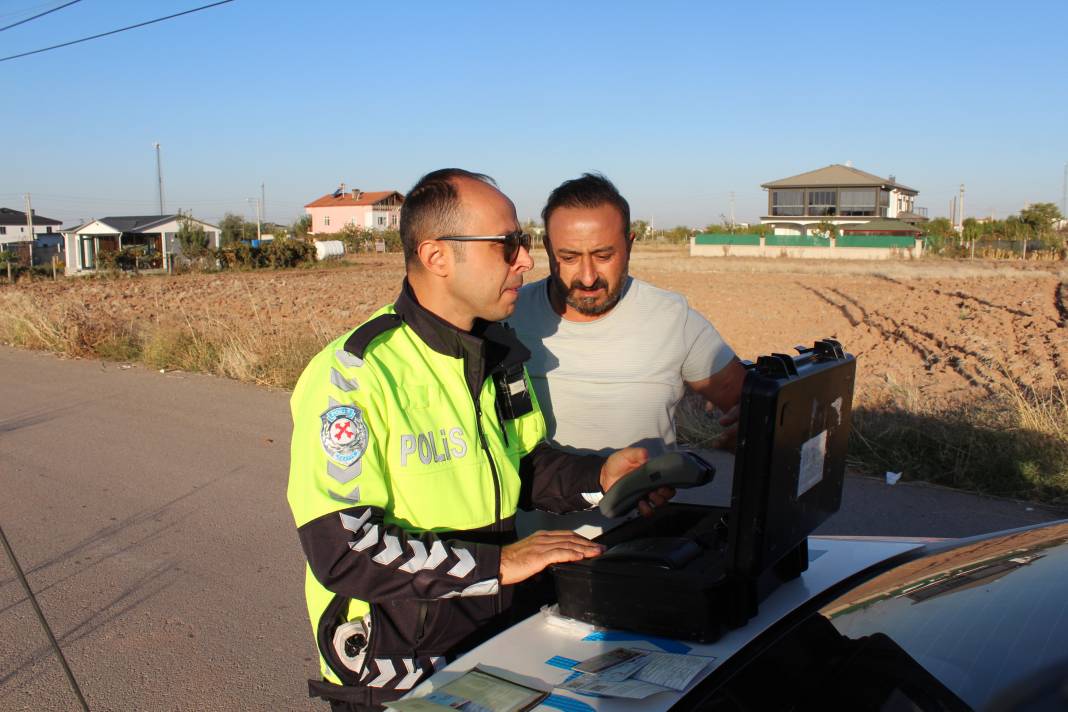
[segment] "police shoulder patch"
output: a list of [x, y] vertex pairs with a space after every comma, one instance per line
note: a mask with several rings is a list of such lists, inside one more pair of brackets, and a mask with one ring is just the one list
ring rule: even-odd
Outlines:
[[330, 408], [321, 415], [321, 440], [325, 453], [330, 459], [343, 466], [348, 466], [360, 459], [368, 448], [369, 432], [363, 419], [362, 411], [358, 407], [350, 405], [337, 405]]

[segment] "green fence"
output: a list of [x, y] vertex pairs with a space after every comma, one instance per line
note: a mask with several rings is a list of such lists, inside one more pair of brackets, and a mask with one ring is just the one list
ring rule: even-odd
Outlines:
[[913, 248], [916, 240], [910, 235], [842, 235], [837, 238], [837, 247], [901, 248]]
[[700, 234], [695, 236], [695, 244], [700, 245], [738, 245], [759, 246], [760, 242], [759, 234], [720, 234], [708, 233], [706, 234]]
[[810, 235], [781, 235], [767, 234], [765, 243], [767, 247], [819, 247], [826, 248], [830, 247], [830, 239], [817, 237]]
[[[838, 248], [890, 248], [905, 249], [914, 247], [915, 239], [909, 235], [887, 235], [840, 235], [835, 243]], [[695, 236], [695, 245], [726, 246], [732, 245], [753, 246], [760, 246], [760, 236], [755, 234], [704, 233]], [[830, 239], [811, 235], [778, 235], [766, 234], [765, 244], [767, 248], [782, 247], [809, 247], [826, 248], [830, 247]]]

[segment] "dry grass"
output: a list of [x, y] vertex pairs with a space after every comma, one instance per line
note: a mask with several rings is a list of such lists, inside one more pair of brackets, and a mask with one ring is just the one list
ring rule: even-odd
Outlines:
[[[981, 402], [933, 405], [907, 386], [890, 389], [878, 401], [869, 400], [854, 408], [849, 463], [853, 470], [879, 475], [889, 470], [902, 471], [907, 479], [927, 481], [984, 494], [1055, 503], [1068, 503], [1068, 392], [1060, 382], [1052, 390], [1040, 392], [1025, 386], [1009, 386], [992, 398]], [[722, 429], [704, 407], [702, 398], [691, 393], [682, 400], [675, 416], [680, 443], [693, 447], [709, 447]]]
[[270, 313], [257, 312], [254, 320], [224, 320], [212, 315], [190, 314], [179, 304], [176, 316], [165, 320], [122, 320], [92, 312], [68, 295], [44, 306], [17, 292], [7, 292], [0, 298], [0, 340], [12, 345], [51, 352], [72, 357], [91, 357], [122, 361], [139, 361], [154, 368], [203, 372], [270, 387], [291, 388], [309, 359], [330, 339], [313, 328], [303, 331], [278, 323]]
[[931, 404], [902, 391], [880, 402], [871, 402], [855, 408], [850, 454], [856, 467], [879, 474], [886, 470], [903, 471], [907, 479], [920, 479], [987, 494], [1060, 503], [1068, 502], [1068, 402], [1061, 382], [1052, 389], [1040, 392], [1022, 385], [1011, 385], [987, 399], [968, 403]]

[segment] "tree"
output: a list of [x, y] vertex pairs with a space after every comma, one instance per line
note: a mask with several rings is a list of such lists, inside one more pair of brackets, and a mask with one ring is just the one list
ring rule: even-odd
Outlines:
[[838, 227], [832, 222], [825, 220], [821, 220], [809, 228], [809, 232], [814, 233], [826, 239], [836, 238], [838, 235]]
[[209, 240], [206, 232], [198, 222], [186, 217], [180, 219], [180, 225], [177, 236], [183, 254], [190, 259], [195, 259], [201, 257], [207, 252]]
[[1055, 203], [1034, 203], [1020, 211], [1020, 221], [1029, 225], [1038, 237], [1042, 237], [1052, 230], [1053, 225], [1063, 217]]
[[688, 242], [694, 231], [690, 228], [686, 226], [677, 226], [669, 230], [665, 231], [664, 236], [667, 241], [673, 243], [681, 243]]
[[293, 223], [290, 230], [294, 236], [300, 239], [306, 239], [311, 230], [312, 220], [311, 215], [305, 214], [296, 219]]
[[942, 217], [932, 219], [926, 223], [923, 227], [927, 235], [935, 237], [945, 238], [950, 236], [955, 235], [955, 230], [948, 218]]
[[631, 222], [630, 228], [632, 233], [638, 241], [649, 237], [649, 222], [642, 220], [635, 220]]
[[245, 221], [243, 217], [229, 212], [227, 212], [220, 221], [221, 237], [221, 245], [227, 246], [245, 238]]

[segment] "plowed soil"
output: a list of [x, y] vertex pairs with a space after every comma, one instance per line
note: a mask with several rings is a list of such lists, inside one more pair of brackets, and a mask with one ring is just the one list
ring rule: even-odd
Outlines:
[[[686, 295], [692, 306], [711, 320], [743, 359], [828, 337], [838, 338], [859, 360], [858, 398], [905, 391], [923, 399], [970, 399], [986, 397], [1008, 383], [1045, 388], [1068, 379], [1068, 273], [1062, 263], [1037, 264], [931, 261], [883, 263], [790, 261], [781, 259], [689, 258], [684, 249], [638, 248], [631, 263], [632, 275]], [[335, 269], [319, 269], [42, 281], [0, 288], [0, 296], [12, 289], [30, 293], [40, 304], [73, 299], [100, 313], [130, 320], [207, 321], [267, 331], [304, 330], [324, 340], [355, 326], [379, 306], [395, 298], [404, 271], [400, 255], [359, 255]], [[545, 257], [540, 252], [528, 281], [546, 276]]]

